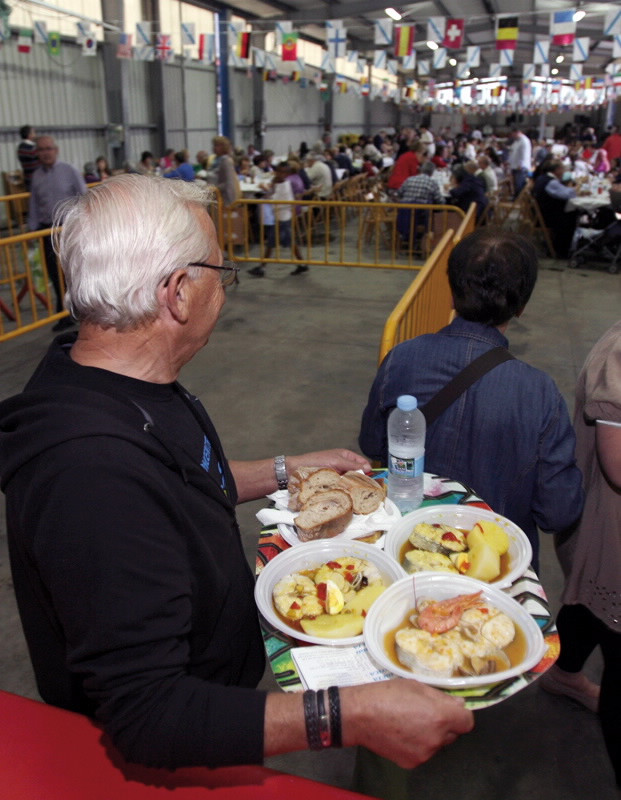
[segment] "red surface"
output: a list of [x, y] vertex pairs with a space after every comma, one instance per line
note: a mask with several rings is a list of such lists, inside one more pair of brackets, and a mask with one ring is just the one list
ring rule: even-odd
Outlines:
[[230, 767], [212, 770], [205, 768], [190, 768], [173, 771], [147, 768], [128, 764], [96, 725], [85, 717], [5, 692], [0, 692], [0, 796], [12, 800], [153, 800], [166, 797], [170, 800], [256, 800], [285, 798], [289, 800], [354, 800], [365, 796], [257, 766]]

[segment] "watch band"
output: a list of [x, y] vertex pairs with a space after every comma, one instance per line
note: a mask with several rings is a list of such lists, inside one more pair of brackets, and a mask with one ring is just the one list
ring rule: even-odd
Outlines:
[[286, 459], [284, 455], [279, 455], [274, 458], [274, 467], [277, 483], [279, 489], [287, 489], [288, 485], [288, 481], [286, 465]]

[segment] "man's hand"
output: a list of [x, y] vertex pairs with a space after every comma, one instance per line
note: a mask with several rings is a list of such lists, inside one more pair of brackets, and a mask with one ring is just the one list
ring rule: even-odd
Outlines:
[[296, 456], [287, 456], [287, 470], [289, 475], [297, 468], [303, 466], [331, 467], [341, 473], [353, 470], [362, 470], [366, 472], [370, 470], [371, 466], [369, 462], [365, 457], [347, 449], [333, 449], [329, 450], [319, 451]]
[[[238, 492], [238, 502], [253, 500], [270, 493], [277, 489], [273, 458], [256, 461], [229, 461], [235, 479]], [[331, 467], [342, 473], [352, 470], [358, 470], [369, 471], [372, 467], [366, 458], [348, 449], [333, 449], [292, 456], [286, 455], [286, 469], [289, 476], [297, 468], [302, 466]]]
[[363, 745], [378, 754], [395, 762], [403, 768], [412, 768], [428, 760], [442, 747], [453, 742], [462, 734], [472, 730], [474, 723], [473, 713], [464, 708], [463, 699], [452, 697], [436, 689], [413, 680], [395, 679], [361, 686], [340, 689], [343, 726], [343, 745]]
[[[344, 746], [363, 746], [405, 768], [413, 768], [431, 758], [440, 748], [453, 742], [462, 734], [470, 731], [474, 724], [472, 712], [465, 710], [462, 698], [455, 698], [414, 680], [395, 679], [386, 681], [340, 689], [342, 740]], [[271, 693], [267, 696], [264, 743], [266, 756], [307, 749], [307, 743], [302, 697], [299, 693]]]

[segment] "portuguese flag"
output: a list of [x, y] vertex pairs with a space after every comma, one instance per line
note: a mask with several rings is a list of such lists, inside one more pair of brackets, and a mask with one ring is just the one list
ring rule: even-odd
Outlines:
[[297, 43], [299, 34], [296, 32], [282, 34], [282, 61], [297, 61]]

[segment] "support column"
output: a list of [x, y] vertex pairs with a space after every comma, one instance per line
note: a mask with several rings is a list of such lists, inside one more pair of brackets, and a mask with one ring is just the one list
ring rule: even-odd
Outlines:
[[[108, 158], [112, 168], [121, 168], [124, 161], [132, 158], [129, 128], [129, 104], [127, 94], [127, 75], [128, 65], [125, 59], [116, 58], [116, 49], [118, 42], [118, 33], [104, 29], [103, 61], [108, 131]], [[123, 0], [101, 0], [102, 18], [112, 20], [118, 20], [120, 29], [124, 29]]]

